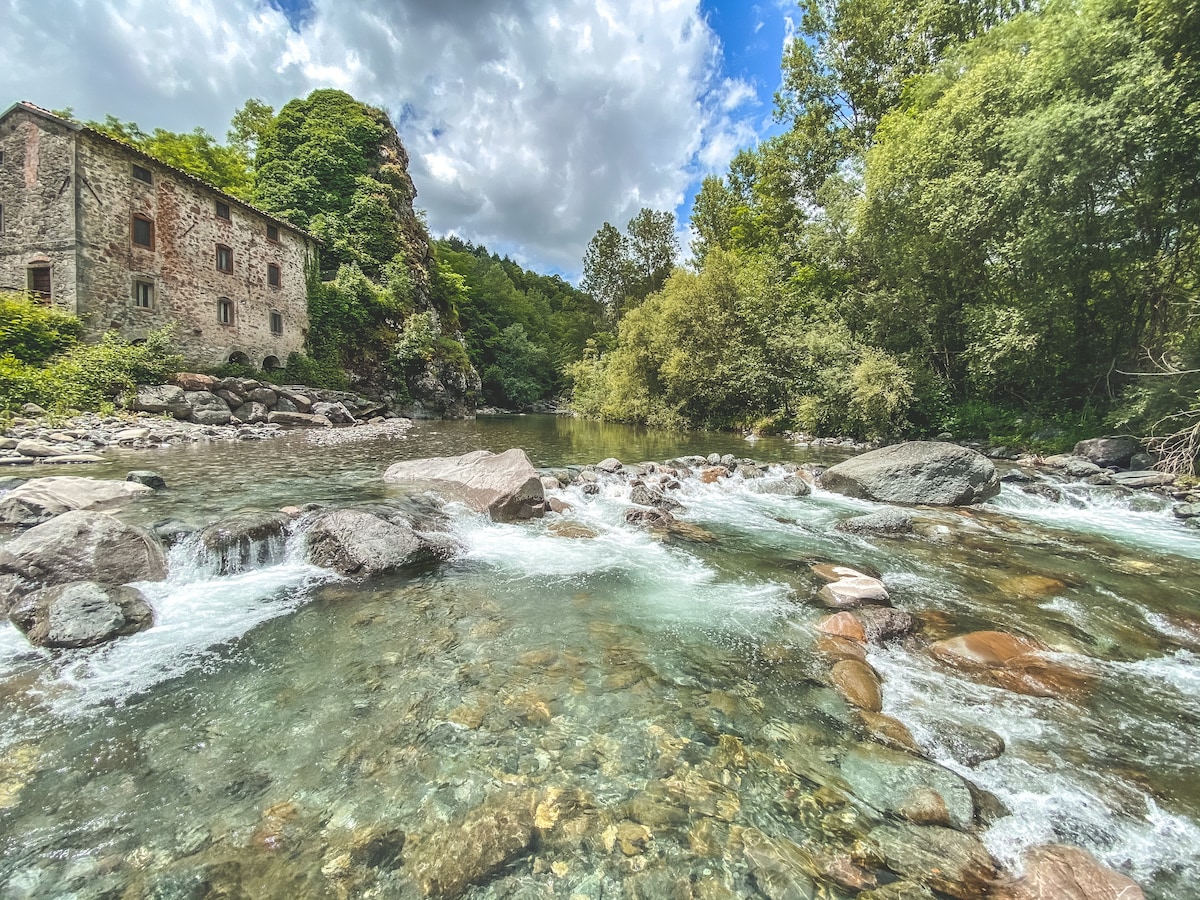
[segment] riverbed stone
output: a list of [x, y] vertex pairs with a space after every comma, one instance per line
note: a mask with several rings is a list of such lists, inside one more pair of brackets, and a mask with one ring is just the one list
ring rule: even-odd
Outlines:
[[947, 769], [909, 754], [870, 744], [865, 744], [846, 753], [840, 764], [841, 773], [855, 796], [882, 813], [898, 816], [921, 825], [939, 825], [963, 829], [970, 827], [974, 818], [974, 803], [969, 789], [961, 777]]
[[880, 712], [882, 707], [882, 692], [879, 676], [869, 664], [855, 659], [843, 659], [834, 664], [830, 673], [830, 681], [847, 702], [853, 706], [873, 712]]
[[190, 419], [200, 425], [225, 425], [230, 422], [231, 414], [229, 406], [224, 400], [215, 394], [208, 391], [185, 391], [185, 398], [191, 410]]
[[153, 611], [142, 592], [130, 587], [107, 585], [91, 581], [80, 581], [45, 588], [26, 595], [10, 610], [9, 619], [34, 645], [55, 648], [79, 648], [91, 646], [144, 630], [153, 624]]
[[356, 423], [356, 418], [342, 402], [315, 402], [311, 408], [311, 414], [325, 416], [333, 425], [352, 425]]
[[160, 545], [147, 531], [126, 524], [103, 512], [73, 510], [62, 514], [21, 534], [0, 548], [0, 607], [7, 611], [16, 598], [38, 588], [81, 581], [94, 581], [103, 584], [117, 585], [140, 581], [158, 581], [166, 577], [166, 560]]
[[138, 385], [133, 398], [128, 407], [134, 411], [156, 414], [167, 414], [177, 419], [185, 419], [191, 414], [191, 407], [188, 403], [183, 389], [177, 385]]
[[844, 578], [872, 577], [866, 573], [854, 568], [838, 564], [818, 563], [809, 567], [815, 576], [826, 582], [835, 582]]
[[1141, 441], [1131, 436], [1108, 436], [1079, 441], [1074, 447], [1073, 452], [1074, 456], [1086, 458], [1101, 468], [1113, 466], [1123, 468], [1128, 467], [1133, 456], [1143, 450]]
[[316, 565], [333, 570], [344, 576], [361, 580], [426, 564], [436, 558], [435, 553], [412, 529], [360, 509], [336, 509], [320, 512], [304, 532], [309, 559]]
[[1086, 687], [1091, 681], [1089, 674], [1080, 668], [1047, 657], [1043, 646], [1029, 639], [998, 631], [980, 631], [935, 642], [928, 648], [936, 660], [962, 671], [977, 675], [1007, 690], [1036, 696], [1059, 697], [1076, 693]]
[[889, 604], [889, 595], [884, 585], [880, 580], [863, 575], [848, 577], [844, 577], [823, 586], [818, 592], [818, 598], [826, 607], [834, 609], [848, 609], [861, 607], [865, 604]]
[[620, 460], [611, 457], [603, 460], [595, 465], [595, 469], [608, 474], [614, 474], [622, 470], [624, 467]]
[[440, 826], [409, 845], [410, 853], [405, 869], [415, 880], [423, 896], [451, 900], [462, 897], [471, 886], [484, 883], [506, 866], [530, 851], [534, 840], [533, 813], [537, 796], [531, 791], [504, 791], [491, 797], [460, 820]]
[[1111, 481], [1118, 486], [1136, 489], [1170, 485], [1174, 483], [1176, 477], [1171, 473], [1148, 471], [1127, 471], [1125, 472], [1115, 472], [1110, 474]]
[[148, 470], [133, 470], [127, 474], [125, 481], [143, 485], [154, 490], [161, 490], [166, 488], [166, 483], [162, 476], [155, 472]]
[[267, 416], [267, 421], [272, 424], [302, 427], [328, 427], [332, 424], [325, 416], [296, 412], [279, 411], [278, 406], [276, 411], [272, 412]]
[[232, 410], [233, 417], [245, 424], [260, 424], [268, 421], [270, 411], [267, 406], [260, 402], [254, 401], [248, 401]]
[[286, 514], [278, 511], [247, 510], [205, 527], [200, 533], [199, 539], [203, 548], [219, 560], [221, 574], [240, 571], [250, 566], [266, 564], [272, 556], [270, 543], [282, 541], [287, 532], [290, 520]]
[[827, 617], [817, 624], [818, 631], [828, 634], [842, 637], [861, 642], [866, 642], [866, 635], [861, 621], [855, 614], [848, 611], [842, 611]]
[[864, 629], [866, 641], [873, 644], [881, 645], [911, 634], [919, 628], [919, 622], [913, 615], [905, 610], [888, 607], [864, 605], [857, 612]]
[[34, 458], [45, 458], [66, 455], [71, 451], [45, 441], [26, 439], [18, 442], [15, 449], [21, 455]]
[[802, 848], [785, 838], [773, 838], [754, 828], [749, 828], [742, 834], [743, 854], [759, 892], [771, 900], [812, 900], [815, 896], [815, 885], [807, 870], [811, 864]]
[[871, 513], [842, 520], [835, 526], [837, 530], [852, 534], [867, 535], [895, 535], [911, 533], [913, 529], [913, 520], [910, 514], [903, 510], [895, 508], [888, 508]]
[[1027, 850], [1023, 857], [1024, 873], [1021, 877], [998, 886], [991, 896], [996, 900], [1145, 900], [1144, 892], [1134, 881], [1102, 864], [1090, 853], [1080, 848], [1062, 845], [1043, 845]]
[[824, 489], [848, 496], [888, 503], [960, 506], [981, 502], [999, 493], [1000, 483], [994, 464], [980, 453], [954, 444], [926, 441], [913, 441], [881, 448], [842, 462], [824, 471], [819, 482]]
[[100, 511], [119, 508], [137, 496], [152, 493], [152, 488], [142, 484], [77, 476], [55, 476], [30, 480], [8, 492], [0, 501], [0, 525], [22, 527], [37, 525], [72, 510], [87, 510]]
[[868, 836], [892, 872], [959, 900], [976, 900], [987, 895], [998, 873], [995, 862], [977, 837], [951, 828], [905, 824], [884, 824], [873, 829]]
[[983, 762], [998, 758], [1004, 753], [1006, 746], [1003, 738], [988, 728], [978, 725], [940, 721], [935, 721], [927, 724], [926, 729], [930, 736], [927, 742], [928, 748], [932, 755], [949, 757], [960, 764], [972, 768]]
[[1059, 467], [1069, 478], [1086, 479], [1101, 475], [1107, 476], [1107, 471], [1085, 457], [1072, 456], [1066, 459]]
[[765, 477], [753, 480], [748, 487], [752, 492], [762, 494], [770, 494], [789, 497], [801, 497], [808, 496], [811, 492], [811, 487], [809, 483], [797, 475], [786, 475], [780, 478], [772, 477]]
[[427, 485], [455, 500], [462, 502], [478, 512], [487, 512], [494, 521], [509, 522], [543, 517], [545, 509], [545, 493], [537, 471], [530, 462], [524, 450], [515, 447], [497, 455], [483, 449], [455, 457], [430, 458], [397, 462], [387, 469], [383, 478], [388, 482], [418, 486]]

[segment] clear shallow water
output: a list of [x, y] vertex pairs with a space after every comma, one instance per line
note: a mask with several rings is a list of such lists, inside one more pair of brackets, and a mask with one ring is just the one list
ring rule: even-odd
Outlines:
[[[526, 525], [500, 525], [451, 507], [450, 524], [465, 553], [433, 572], [353, 586], [305, 564], [299, 547], [279, 547], [272, 565], [222, 578], [186, 547], [173, 552], [169, 581], [144, 587], [159, 616], [154, 629], [97, 650], [52, 655], [31, 649], [14, 629], [0, 627], [0, 897], [421, 896], [412, 871], [470, 810], [499, 795], [550, 806], [531, 848], [470, 896], [671, 896], [681, 878], [694, 896], [757, 896], [767, 877], [746, 849], [757, 832], [829, 857], [848, 856], [882, 814], [845, 793], [839, 766], [864, 737], [842, 700], [822, 681], [827, 665], [812, 648], [819, 610], [811, 562], [838, 562], [879, 571], [898, 606], [921, 617], [928, 640], [988, 627], [1017, 631], [1093, 661], [1093, 686], [1073, 701], [1020, 696], [953, 675], [930, 660], [919, 642], [870, 651], [884, 682], [885, 711], [905, 722], [932, 756], [997, 797], [1009, 811], [981, 833], [990, 851], [1008, 863], [1026, 846], [1051, 840], [1079, 844], [1140, 881], [1153, 898], [1189, 898], [1200, 879], [1200, 778], [1192, 761], [1200, 720], [1200, 533], [1183, 528], [1148, 495], [1079, 490], [1074, 504], [1053, 504], [1010, 488], [977, 511], [918, 511], [918, 522], [947, 526], [948, 541], [854, 537], [834, 530], [836, 522], [874, 506], [825, 494], [795, 499], [754, 492], [737, 477], [714, 485], [683, 484], [681, 518], [711, 532], [712, 542], [664, 541], [623, 522], [629, 489], [612, 481], [595, 498], [564, 489], [571, 513]], [[379, 476], [394, 459], [523, 445], [538, 465], [583, 464], [614, 455], [628, 462], [718, 450], [775, 462], [804, 460], [803, 452], [769, 439], [753, 445], [727, 435], [669, 436], [548, 417], [420, 424], [404, 438], [318, 448], [303, 434], [274, 442], [218, 444], [115, 456], [97, 476], [153, 467], [171, 488], [121, 513], [127, 520], [207, 522], [247, 507], [398, 500]], [[949, 723], [986, 725], [1008, 744], [1003, 756], [969, 769], [937, 754], [934, 736]], [[367, 864], [355, 850], [371, 834], [404, 832], [403, 865]], [[853, 897], [855, 892], [823, 879], [823, 897]], [[556, 534], [564, 520], [586, 537]]]

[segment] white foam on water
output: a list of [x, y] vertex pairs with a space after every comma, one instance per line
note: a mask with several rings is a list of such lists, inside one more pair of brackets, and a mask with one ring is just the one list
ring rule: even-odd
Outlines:
[[[1106, 863], [1146, 885], [1158, 877], [1180, 878], [1186, 883], [1200, 883], [1200, 828], [1194, 820], [1165, 811], [1139, 785], [1103, 768], [1104, 739], [1094, 734], [1095, 723], [1080, 727], [1090, 713], [1065, 701], [1025, 696], [978, 684], [941, 669], [928, 658], [896, 647], [870, 653], [870, 661], [884, 679], [884, 712], [906, 723], [921, 746], [930, 747], [935, 723], [984, 726], [1005, 739], [1006, 751], [999, 757], [969, 769], [945, 755], [934, 760], [997, 796], [1012, 813], [991, 824], [982, 837], [989, 851], [1003, 864], [1016, 870], [1024, 850], [1044, 842], [1082, 845]], [[1165, 669], [1187, 686], [1196, 675], [1194, 658], [1190, 654], [1139, 663], [1100, 664], [1142, 677], [1158, 677]], [[1094, 756], [1100, 762], [1094, 767], [1084, 762]], [[1163, 710], [1147, 710], [1158, 717]]]

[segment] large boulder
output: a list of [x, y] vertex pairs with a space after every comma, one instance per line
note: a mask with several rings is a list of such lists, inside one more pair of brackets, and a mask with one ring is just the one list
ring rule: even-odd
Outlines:
[[312, 405], [312, 414], [324, 416], [334, 425], [351, 425], [356, 423], [356, 418], [342, 402], [317, 402]]
[[128, 407], [134, 411], [156, 414], [168, 414], [177, 419], [185, 419], [190, 415], [192, 407], [188, 404], [183, 388], [176, 385], [137, 385], [134, 397]]
[[204, 550], [218, 562], [220, 573], [225, 574], [271, 563], [281, 556], [291, 518], [282, 512], [248, 510], [208, 526], [200, 532], [199, 541]]
[[1025, 872], [1023, 876], [1009, 883], [998, 886], [991, 896], [997, 900], [1107, 900], [1144, 900], [1144, 892], [1134, 881], [1100, 864], [1089, 852], [1079, 848], [1060, 845], [1042, 845], [1027, 851], [1023, 859]]
[[67, 512], [20, 535], [0, 548], [0, 608], [9, 609], [17, 597], [43, 587], [87, 580], [116, 586], [132, 582], [162, 580], [166, 575], [166, 560], [160, 545], [148, 532], [121, 522], [106, 513], [77, 510]]
[[74, 510], [100, 511], [118, 508], [137, 496], [153, 493], [153, 489], [145, 484], [88, 478], [79, 476], [57, 476], [31, 480], [9, 491], [0, 501], [0, 525], [22, 527], [38, 525], [64, 513]]
[[332, 569], [345, 576], [360, 579], [396, 572], [432, 561], [442, 555], [410, 528], [364, 510], [336, 509], [320, 513], [305, 533], [309, 559], [316, 565]]
[[544, 490], [538, 473], [523, 450], [514, 447], [498, 455], [482, 449], [457, 457], [430, 458], [398, 462], [389, 467], [384, 476], [385, 480], [393, 483], [426, 484], [480, 512], [487, 511], [495, 521], [511, 521], [539, 517], [544, 514]]
[[1000, 481], [993, 463], [980, 453], [949, 443], [926, 441], [914, 441], [890, 446], [868, 452], [833, 466], [822, 474], [820, 484], [824, 489], [848, 496], [888, 503], [957, 506], [981, 502], [999, 493]]
[[[306, 427], [328, 427], [332, 424], [329, 419], [323, 416], [289, 411], [274, 411], [267, 416], [267, 421], [272, 424]], [[282, 397], [277, 409], [281, 409], [286, 399]]]
[[213, 393], [206, 391], [185, 391], [185, 397], [191, 410], [191, 420], [202, 425], [225, 425], [230, 423], [231, 413], [229, 406], [225, 400]]
[[132, 587], [108, 585], [90, 581], [81, 581], [37, 590], [21, 599], [10, 612], [9, 619], [34, 645], [55, 648], [77, 648], [90, 646], [149, 628], [153, 623], [153, 611], [143, 594]]
[[1128, 467], [1133, 456], [1143, 450], [1141, 442], [1132, 436], [1109, 436], [1079, 441], [1074, 447], [1073, 455], [1083, 457], [1102, 468], [1113, 466], [1124, 468]]

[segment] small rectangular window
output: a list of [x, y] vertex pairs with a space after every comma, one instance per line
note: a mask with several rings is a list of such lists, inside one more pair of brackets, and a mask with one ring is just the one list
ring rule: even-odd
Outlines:
[[232, 301], [222, 297], [218, 302], [217, 314], [218, 318], [218, 323], [224, 325], [232, 325], [234, 320], [234, 306]]
[[279, 335], [283, 334], [283, 317], [281, 313], [274, 311], [270, 312], [270, 329], [272, 334]]
[[279, 266], [275, 264], [268, 264], [267, 270], [268, 276], [268, 282], [269, 286], [277, 288], [281, 286], [281, 270]]
[[147, 168], [133, 163], [132, 168], [132, 174], [133, 178], [148, 184], [153, 184], [153, 179], [152, 172]]
[[272, 224], [267, 224], [267, 239], [272, 242], [279, 242], [279, 230], [277, 226]]
[[38, 300], [42, 302], [50, 302], [52, 295], [51, 267], [47, 265], [30, 266], [27, 272], [27, 284], [29, 292]]
[[216, 245], [216, 268], [223, 272], [229, 273], [233, 271], [233, 253], [232, 249], [224, 245]]
[[154, 233], [152, 220], [144, 216], [138, 215], [134, 215], [132, 223], [132, 240], [134, 245], [149, 249], [153, 249], [154, 243]]
[[154, 305], [154, 287], [151, 282], [143, 281], [135, 281], [133, 284], [133, 305], [138, 308], [145, 309], [152, 309]]
[[215, 205], [215, 213], [217, 218], [227, 221], [231, 221], [231, 214], [229, 204], [218, 200]]

